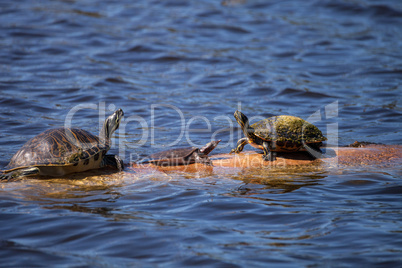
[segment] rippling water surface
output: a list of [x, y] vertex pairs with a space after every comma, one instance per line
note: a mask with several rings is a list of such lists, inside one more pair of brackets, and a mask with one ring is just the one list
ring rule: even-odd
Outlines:
[[[70, 123], [97, 134], [105, 116], [118, 107], [125, 111], [125, 120], [114, 136], [113, 152], [124, 158], [126, 163], [171, 146], [202, 145], [214, 138], [223, 140], [214, 152], [225, 153], [234, 147], [239, 135], [232, 113], [239, 108], [250, 116], [266, 117], [281, 114], [291, 114], [307, 119], [317, 112], [320, 118], [315, 123], [327, 133], [334, 145], [348, 145], [356, 140], [401, 145], [402, 21], [402, 4], [398, 1], [258, 1], [236, 0], [210, 1], [46, 1], [3, 1], [0, 6], [0, 121], [2, 126], [0, 140], [0, 163], [3, 168], [15, 152], [30, 138], [46, 129]], [[96, 176], [73, 175], [68, 179], [27, 179], [0, 185], [0, 259], [3, 266], [178, 266], [199, 265], [244, 267], [273, 265], [280, 266], [402, 266], [402, 183], [400, 166], [388, 167], [341, 167], [330, 170], [306, 169], [302, 171], [287, 169], [277, 172], [251, 170], [247, 173], [222, 175], [211, 172], [159, 174], [138, 174], [129, 170], [124, 173]], [[256, 178], [262, 183], [250, 183]]]

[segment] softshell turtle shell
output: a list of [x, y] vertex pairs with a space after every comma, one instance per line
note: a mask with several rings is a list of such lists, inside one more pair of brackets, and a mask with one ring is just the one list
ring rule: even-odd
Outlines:
[[106, 119], [101, 133], [100, 137], [96, 136], [85, 130], [74, 128], [57, 128], [44, 131], [28, 141], [24, 145], [11, 159], [5, 170], [0, 176], [0, 180], [10, 180], [18, 177], [39, 175], [48, 176], [62, 176], [69, 173], [80, 172], [92, 169], [96, 169], [107, 165], [123, 170], [123, 161], [116, 155], [105, 155], [110, 148], [110, 139], [113, 132], [119, 127], [120, 121], [124, 114], [120, 108]]
[[208, 155], [218, 144], [221, 140], [216, 141], [212, 141], [200, 149], [196, 147], [190, 147], [174, 149], [168, 150], [153, 154], [149, 157], [152, 159], [145, 163], [151, 163], [155, 165], [162, 166], [168, 166], [187, 165], [195, 163], [202, 163], [208, 165], [212, 165], [212, 163], [208, 156]]

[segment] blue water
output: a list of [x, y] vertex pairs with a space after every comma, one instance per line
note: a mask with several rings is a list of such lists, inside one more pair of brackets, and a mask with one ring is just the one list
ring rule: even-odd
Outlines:
[[[331, 145], [343, 146], [358, 140], [392, 145], [401, 144], [402, 42], [402, 3], [398, 1], [258, 1], [236, 0], [210, 1], [22, 1], [0, 1], [0, 121], [2, 125], [0, 140], [0, 166], [5, 167], [12, 156], [28, 139], [49, 128], [62, 126], [68, 123], [98, 134], [105, 117], [119, 107], [125, 111], [125, 119], [113, 139], [112, 153], [118, 154], [128, 163], [167, 148], [205, 144], [212, 139], [223, 139], [214, 153], [228, 153], [241, 136], [232, 113], [239, 108], [254, 120], [280, 114], [290, 114], [314, 121], [329, 137]], [[402, 266], [401, 219], [402, 171], [399, 166], [375, 167], [341, 167], [329, 170], [282, 170], [278, 172], [255, 170], [244, 173], [224, 175], [212, 172], [160, 174], [136, 173], [129, 169], [122, 173], [89, 177], [73, 175], [68, 178], [32, 179], [0, 184], [0, 262], [7, 267], [38, 266], [143, 266], [147, 267], [195, 265], [249, 267], [357, 266]], [[261, 183], [251, 183], [257, 177]]]

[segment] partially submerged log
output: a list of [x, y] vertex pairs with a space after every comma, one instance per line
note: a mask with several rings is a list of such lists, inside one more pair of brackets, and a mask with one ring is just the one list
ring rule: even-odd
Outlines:
[[209, 166], [201, 164], [195, 164], [180, 166], [157, 166], [150, 164], [143, 165], [139, 164], [133, 164], [131, 168], [138, 172], [160, 171], [169, 173], [176, 172], [185, 172], [192, 173], [200, 171], [218, 173], [236, 172], [242, 170], [261, 168], [268, 169], [279, 169], [294, 167], [319, 167], [323, 169], [331, 167], [342, 166], [394, 166], [399, 167], [402, 162], [402, 145], [379, 145], [369, 144], [358, 148], [352, 147], [327, 148], [323, 158], [313, 159], [307, 152], [287, 153], [277, 153], [277, 161], [263, 161], [261, 153], [252, 151], [246, 151], [239, 154], [220, 154], [210, 156], [213, 166]]

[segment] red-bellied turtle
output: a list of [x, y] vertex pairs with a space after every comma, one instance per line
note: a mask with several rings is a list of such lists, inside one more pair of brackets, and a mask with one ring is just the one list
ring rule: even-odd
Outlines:
[[153, 154], [149, 157], [152, 158], [144, 163], [151, 163], [160, 166], [168, 166], [187, 165], [195, 163], [202, 163], [208, 165], [212, 165], [212, 163], [208, 156], [208, 155], [218, 144], [221, 140], [216, 141], [212, 141], [210, 142], [200, 149], [196, 147], [192, 147], [173, 149]]
[[105, 155], [111, 146], [111, 136], [118, 127], [124, 114], [120, 108], [107, 118], [104, 123], [100, 136], [100, 138], [84, 130], [75, 128], [58, 128], [45, 131], [29, 140], [11, 159], [5, 170], [0, 176], [0, 180], [8, 180], [20, 177], [41, 175], [46, 176], [62, 176], [66, 174], [95, 169], [105, 166], [111, 166], [123, 171], [123, 162], [117, 155]]
[[241, 127], [245, 136], [237, 142], [236, 148], [231, 150], [231, 153], [240, 153], [246, 144], [249, 144], [256, 148], [261, 149], [264, 151], [263, 159], [267, 161], [275, 161], [275, 155], [271, 152], [295, 152], [301, 150], [305, 150], [307, 146], [315, 151], [321, 152], [320, 147], [323, 141], [327, 140], [316, 126], [298, 117], [285, 115], [275, 116], [265, 119], [255, 123], [250, 126], [247, 116], [239, 111], [235, 111], [234, 116]]

